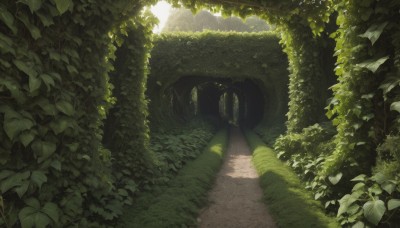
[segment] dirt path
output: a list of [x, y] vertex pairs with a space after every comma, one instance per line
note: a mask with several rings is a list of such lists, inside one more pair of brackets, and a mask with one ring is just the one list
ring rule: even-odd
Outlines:
[[274, 228], [276, 227], [265, 205], [261, 202], [262, 196], [262, 191], [259, 185], [259, 181], [258, 176], [251, 162], [251, 152], [241, 132], [234, 127], [231, 131], [230, 142], [224, 163], [217, 177], [215, 185], [209, 194], [209, 206], [203, 210], [198, 219], [200, 228], [208, 227], [217, 228], [225, 227], [234, 228]]

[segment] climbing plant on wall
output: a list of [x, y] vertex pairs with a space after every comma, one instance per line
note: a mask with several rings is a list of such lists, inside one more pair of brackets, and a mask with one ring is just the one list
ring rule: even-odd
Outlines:
[[136, 189], [137, 185], [143, 186], [151, 177], [153, 161], [151, 153], [148, 148], [149, 138], [149, 131], [147, 123], [147, 101], [145, 97], [146, 84], [148, 71], [148, 64], [149, 52], [152, 46], [151, 41], [154, 18], [147, 13], [129, 20], [114, 31], [115, 41], [120, 44], [115, 54], [115, 58], [114, 65], [115, 71], [111, 73], [110, 80], [114, 87], [113, 94], [116, 99], [116, 103], [110, 110], [106, 120], [104, 142], [106, 147], [113, 152], [112, 156], [115, 159], [113, 173], [116, 179], [117, 184], [124, 189], [133, 193]]
[[[157, 1], [103, 0], [99, 1], [79, 0], [23, 0], [19, 1], [5, 0], [0, 3], [0, 166], [0, 226], [13, 227], [77, 226], [84, 227], [114, 226], [114, 221], [121, 213], [122, 204], [131, 202], [130, 193], [135, 191], [137, 176], [147, 177], [151, 166], [147, 149], [146, 103], [143, 96], [150, 28], [140, 12], [143, 6]], [[336, 53], [338, 60], [336, 71], [339, 83], [332, 87], [334, 96], [329, 106], [328, 115], [337, 127], [334, 152], [323, 165], [320, 177], [343, 176], [338, 184], [346, 184], [357, 173], [366, 175], [353, 179], [359, 186], [341, 199], [338, 215], [344, 225], [396, 223], [399, 211], [398, 156], [400, 97], [399, 66], [400, 47], [399, 14], [400, 2], [396, 0], [315, 1], [269, 0], [250, 1], [246, 0], [169, 0], [176, 5], [182, 5], [195, 10], [205, 7], [215, 11], [221, 10], [226, 14], [236, 14], [243, 17], [255, 14], [277, 25], [283, 33], [282, 43], [289, 58], [291, 78], [288, 129], [296, 134], [317, 120], [322, 99], [314, 100], [318, 95], [318, 78], [323, 75], [323, 64], [318, 62], [320, 46], [318, 35], [322, 33], [334, 9], [338, 12], [339, 30], [331, 36], [336, 39]], [[118, 129], [105, 138], [107, 149], [102, 146], [102, 123], [113, 102], [108, 76], [116, 44], [122, 45], [117, 57], [126, 53], [129, 57], [112, 79], [115, 85], [116, 107], [111, 110], [108, 121]], [[113, 156], [118, 160], [114, 165], [125, 167], [113, 177], [111, 172]], [[181, 45], [184, 49], [196, 42], [191, 37]], [[121, 160], [127, 156], [136, 162], [133, 167]], [[178, 69], [183, 69], [184, 58], [174, 65]], [[124, 86], [133, 85], [137, 89], [129, 92]], [[143, 156], [137, 162], [138, 149]], [[130, 121], [138, 121], [137, 125], [129, 126]], [[125, 104], [132, 101], [136, 108]], [[118, 77], [119, 72], [128, 77]], [[229, 65], [230, 71], [237, 66]]]
[[106, 58], [112, 50], [112, 37], [108, 34], [114, 26], [139, 13], [144, 1], [101, 1], [95, 3], [91, 1], [3, 1], [0, 5], [0, 38], [1, 52], [0, 69], [2, 73], [0, 80], [0, 136], [2, 142], [0, 146], [0, 162], [2, 168], [0, 172], [1, 207], [2, 217], [0, 221], [1, 226], [43, 227], [47, 225], [76, 226], [87, 227], [91, 225], [98, 227], [105, 225], [104, 221], [110, 221], [117, 216], [118, 211], [115, 207], [115, 194], [111, 194], [112, 187], [109, 169], [109, 152], [101, 146], [102, 120], [110, 105], [108, 77], [107, 73], [112, 67]]
[[[374, 152], [377, 146], [384, 139], [387, 134], [397, 132], [394, 120], [396, 113], [396, 80], [398, 69], [396, 65], [395, 52], [398, 48], [398, 25], [392, 19], [398, 17], [396, 13], [397, 1], [386, 1], [378, 3], [374, 1], [343, 3], [337, 6], [339, 14], [338, 21], [340, 28], [335, 34], [337, 43], [336, 52], [338, 56], [338, 66], [335, 73], [339, 76], [339, 83], [333, 87], [335, 95], [327, 115], [335, 117], [333, 121], [338, 127], [337, 147], [331, 163], [327, 164], [327, 172], [334, 172], [355, 163], [359, 171], [367, 173], [375, 162], [376, 153]], [[345, 9], [347, 13], [344, 16]]]

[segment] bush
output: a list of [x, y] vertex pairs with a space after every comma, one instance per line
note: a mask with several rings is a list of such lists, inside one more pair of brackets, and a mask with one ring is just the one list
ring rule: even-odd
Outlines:
[[190, 162], [179, 172], [177, 176], [166, 185], [156, 187], [153, 191], [143, 194], [138, 198], [133, 207], [127, 208], [126, 207], [121, 227], [185, 227], [194, 225], [196, 222], [196, 217], [200, 209], [204, 204], [206, 200], [206, 193], [210, 188], [222, 161], [222, 157], [228, 142], [228, 135], [226, 129], [216, 134], [208, 146], [196, 160]]
[[338, 206], [337, 201], [347, 189], [349, 188], [338, 184], [344, 174], [340, 173], [336, 173], [328, 177], [321, 175], [326, 159], [334, 150], [336, 145], [333, 137], [336, 132], [334, 127], [328, 122], [313, 125], [303, 129], [300, 133], [291, 133], [279, 137], [274, 144], [274, 148], [277, 153], [278, 158], [284, 160], [297, 174], [305, 183], [307, 189], [314, 193], [314, 200], [319, 200], [325, 204], [325, 208], [331, 212], [335, 212]]
[[172, 178], [188, 161], [197, 157], [202, 151], [212, 137], [215, 131], [214, 127], [206, 121], [200, 120], [193, 120], [185, 126], [180, 126], [182, 127], [166, 130], [162, 130], [152, 133], [152, 138], [150, 144], [150, 148], [155, 154], [157, 162], [158, 177], [157, 182], [165, 182]]
[[373, 170], [373, 175], [369, 176], [361, 174], [351, 180], [355, 183], [350, 194], [347, 194], [339, 200], [340, 206], [337, 215], [342, 225], [348, 226], [351, 225], [389, 227], [397, 227], [396, 225], [400, 223], [400, 168], [399, 157], [400, 139], [398, 135], [392, 136], [389, 135], [381, 145], [377, 149], [379, 158], [376, 166]]
[[339, 227], [335, 220], [324, 214], [322, 205], [311, 196], [310, 192], [306, 191], [300, 180], [293, 171], [278, 159], [276, 157], [276, 153], [265, 145], [256, 135], [251, 132], [246, 132], [247, 139], [253, 151], [253, 161], [261, 180], [261, 187], [263, 188], [265, 200], [271, 213], [279, 227], [335, 227]]

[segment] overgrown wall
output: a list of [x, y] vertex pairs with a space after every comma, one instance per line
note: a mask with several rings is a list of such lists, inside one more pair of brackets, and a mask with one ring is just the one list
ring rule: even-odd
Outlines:
[[102, 147], [102, 122], [110, 105], [110, 85], [108, 81], [108, 73], [112, 67], [108, 59], [112, 55], [115, 41], [110, 32], [118, 27], [130, 17], [138, 14], [145, 1], [74, 1], [70, 0], [32, 1], [19, 1], [7, 0], [0, 3], [0, 73], [0, 166], [1, 213], [0, 226], [18, 226], [29, 227], [62, 226], [99, 227], [108, 225], [120, 214], [123, 203], [124, 194], [113, 188], [113, 181], [110, 170], [110, 152]]
[[[169, 96], [166, 96], [168, 89], [172, 87], [179, 79], [190, 76], [195, 76], [199, 78], [207, 78], [207, 80], [214, 78], [218, 80], [231, 79], [233, 82], [248, 79], [254, 80], [264, 94], [266, 99], [268, 99], [268, 103], [264, 104], [265, 110], [265, 116], [264, 117], [269, 124], [280, 123], [284, 122], [284, 116], [286, 112], [288, 75], [287, 68], [287, 60], [279, 44], [279, 39], [274, 33], [228, 33], [207, 32], [203, 33], [186, 33], [162, 34], [156, 38], [150, 60], [151, 68], [151, 72], [148, 83], [149, 88], [148, 95], [151, 101], [150, 106], [151, 114], [161, 116], [169, 112], [168, 102]], [[194, 85], [188, 83], [188, 88]], [[167, 107], [161, 108], [163, 104]]]

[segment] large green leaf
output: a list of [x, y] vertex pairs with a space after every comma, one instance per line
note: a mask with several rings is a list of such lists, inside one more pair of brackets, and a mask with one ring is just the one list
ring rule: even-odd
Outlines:
[[41, 33], [39, 29], [34, 24], [30, 23], [30, 21], [27, 15], [25, 14], [19, 14], [18, 17], [19, 20], [23, 22], [23, 23], [30, 33], [33, 39], [37, 40], [37, 39], [41, 37]]
[[25, 200], [25, 204], [29, 206], [30, 207], [35, 208], [33, 209], [39, 210], [40, 208], [40, 202], [35, 198], [27, 198], [29, 199]]
[[17, 33], [17, 28], [14, 23], [14, 16], [8, 11], [5, 8], [1, 7], [0, 8], [0, 20], [3, 21], [6, 26], [15, 34]]
[[397, 76], [393, 76], [386, 79], [385, 80], [379, 87], [379, 89], [382, 89], [384, 94], [385, 95], [392, 91], [395, 87], [400, 85], [400, 78], [396, 75]]
[[53, 17], [52, 19], [51, 15], [45, 14], [38, 12], [36, 12], [36, 14], [40, 19], [45, 27], [47, 27], [54, 24]]
[[58, 223], [59, 217], [59, 209], [57, 205], [53, 203], [49, 202], [48, 201], [43, 207], [41, 211], [44, 213], [56, 223]]
[[362, 37], [367, 38], [371, 41], [372, 45], [378, 40], [384, 29], [387, 26], [388, 22], [383, 22], [385, 23], [378, 24], [374, 24], [370, 26], [364, 34], [358, 36]]
[[53, 154], [56, 150], [56, 144], [52, 142], [48, 142], [39, 140], [35, 140], [31, 145], [32, 149], [38, 158], [37, 158], [39, 163], [40, 163], [45, 160]]
[[50, 123], [50, 127], [56, 135], [57, 135], [65, 131], [70, 125], [72, 121], [75, 121], [67, 117], [62, 117], [55, 120]]
[[357, 198], [356, 195], [354, 195], [346, 194], [346, 195], [342, 197], [339, 201], [340, 205], [337, 215], [338, 217], [342, 214], [346, 212], [351, 205], [358, 200], [358, 196]]
[[71, 103], [67, 101], [63, 100], [61, 100], [56, 103], [56, 105], [57, 109], [63, 113], [69, 116], [70, 116], [74, 115], [75, 111]]
[[365, 68], [369, 70], [374, 73], [379, 69], [379, 67], [389, 59], [389, 56], [386, 56], [381, 58], [375, 59], [371, 59], [358, 64], [356, 66], [363, 68]]
[[18, 60], [14, 60], [14, 64], [16, 65], [18, 69], [22, 71], [27, 75], [30, 77], [36, 77], [38, 75], [37, 71], [33, 68], [33, 64], [29, 64], [25, 62]]
[[29, 88], [31, 93], [32, 93], [39, 89], [41, 85], [41, 83], [42, 83], [40, 79], [36, 77], [31, 77], [33, 76], [29, 77]]
[[51, 222], [50, 218], [45, 214], [32, 207], [26, 207], [22, 209], [18, 215], [21, 225], [22, 228], [42, 227], [44, 228], [48, 226]]
[[379, 184], [381, 184], [388, 180], [388, 176], [387, 176], [383, 173], [379, 172], [377, 173], [371, 177], [371, 180], [375, 181]]
[[33, 171], [31, 177], [31, 181], [36, 184], [39, 188], [40, 189], [43, 183], [47, 182], [47, 178], [44, 172], [40, 171]]
[[19, 1], [22, 2], [28, 5], [32, 13], [40, 9], [42, 5], [43, 1], [44, 0], [23, 0]]
[[355, 191], [356, 191], [364, 187], [365, 185], [365, 184], [361, 182], [359, 183], [358, 183], [353, 187], [352, 192]]
[[30, 172], [28, 171], [26, 171], [22, 173], [15, 173], [15, 174], [10, 176], [6, 179], [1, 181], [0, 183], [0, 187], [1, 193], [4, 193], [13, 188], [21, 186], [28, 178], [30, 176]]
[[55, 3], [58, 11], [59, 11], [60, 15], [64, 14], [69, 8], [73, 3], [72, 0], [54, 0]]
[[14, 171], [6, 170], [2, 170], [0, 173], [0, 180], [2, 180], [16, 173]]
[[389, 181], [385, 182], [381, 184], [381, 188], [387, 192], [387, 193], [392, 194], [392, 193], [396, 188], [396, 184], [393, 183]]
[[396, 111], [400, 113], [400, 101], [396, 101], [398, 102], [393, 102], [390, 107], [390, 110], [392, 110]]
[[366, 219], [375, 225], [379, 225], [378, 224], [382, 218], [386, 210], [385, 203], [381, 200], [372, 200], [374, 201], [369, 201], [365, 203], [363, 207], [364, 211], [364, 215]]
[[21, 199], [22, 198], [24, 194], [25, 194], [28, 189], [29, 185], [30, 185], [28, 181], [25, 181], [25, 182], [20, 185], [20, 186], [15, 188], [14, 190], [18, 195]]
[[56, 170], [59, 171], [61, 171], [61, 162], [59, 160], [55, 160], [50, 164], [51, 166], [52, 167]]
[[4, 130], [9, 138], [12, 140], [14, 139], [23, 131], [31, 129], [34, 125], [34, 124], [31, 119], [25, 118], [19, 114], [11, 110], [10, 110], [5, 113], [4, 126], [3, 125]]
[[359, 221], [357, 223], [352, 226], [352, 228], [365, 228], [365, 224], [363, 222]]
[[341, 179], [343, 175], [341, 172], [336, 175], [334, 176], [329, 176], [328, 178], [330, 182], [334, 185], [336, 185]]
[[42, 74], [41, 76], [40, 74], [40, 77], [43, 81], [47, 87], [47, 88], [49, 92], [52, 86], [53, 86], [54, 88], [55, 84], [54, 80], [50, 75], [46, 74]]
[[37, 209], [34, 208], [29, 206], [30, 207], [26, 207], [21, 210], [18, 215], [21, 225], [22, 228], [31, 228], [35, 226], [35, 221], [34, 216], [37, 212]]
[[366, 175], [364, 174], [360, 174], [362, 175], [359, 175], [356, 177], [350, 180], [351, 181], [365, 181], [366, 177]]
[[30, 131], [28, 131], [21, 133], [19, 136], [19, 138], [24, 146], [26, 147], [34, 140], [35, 136], [35, 134]]
[[14, 81], [9, 80], [2, 82], [5, 86], [10, 92], [12, 97], [19, 103], [17, 104], [22, 104], [25, 102], [26, 98], [24, 94], [21, 90], [21, 85]]
[[397, 208], [400, 207], [400, 199], [390, 199], [388, 202], [388, 210], [392, 210]]
[[40, 106], [47, 116], [48, 115], [55, 116], [58, 112], [55, 105], [50, 103], [49, 100], [42, 98], [35, 103], [38, 104]]

